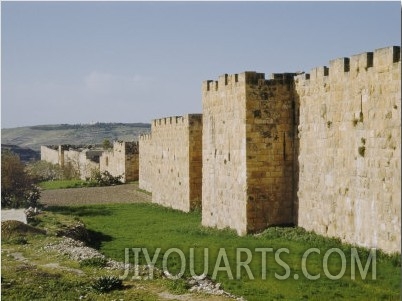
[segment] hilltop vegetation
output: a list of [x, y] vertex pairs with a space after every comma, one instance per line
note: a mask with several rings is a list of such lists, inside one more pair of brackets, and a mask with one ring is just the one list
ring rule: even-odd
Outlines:
[[150, 124], [140, 123], [96, 123], [94, 124], [70, 124], [42, 125], [3, 129], [1, 130], [2, 141], [2, 145], [6, 144], [16, 146], [20, 148], [29, 148], [39, 153], [41, 145], [76, 144], [101, 144], [106, 139], [111, 141], [116, 140], [132, 141], [137, 140], [139, 135], [150, 131]]

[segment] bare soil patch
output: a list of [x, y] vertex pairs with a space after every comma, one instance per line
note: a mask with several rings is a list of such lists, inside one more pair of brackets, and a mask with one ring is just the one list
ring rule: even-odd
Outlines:
[[76, 188], [48, 190], [42, 191], [40, 201], [43, 205], [52, 206], [58, 206], [81, 205], [92, 204], [115, 203], [128, 203], [151, 202], [151, 195], [139, 190], [138, 184], [125, 184], [116, 186], [100, 187]]

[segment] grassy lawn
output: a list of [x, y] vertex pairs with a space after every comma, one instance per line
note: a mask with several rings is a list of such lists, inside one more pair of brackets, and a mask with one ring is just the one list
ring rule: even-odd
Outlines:
[[[101, 233], [102, 241], [98, 241], [97, 247], [107, 256], [122, 261], [125, 257], [125, 249], [129, 248], [130, 261], [134, 264], [134, 253], [131, 248], [146, 248], [152, 260], [156, 248], [161, 248], [155, 265], [162, 268], [162, 259], [165, 252], [172, 248], [179, 248], [185, 255], [186, 267], [184, 276], [189, 276], [189, 249], [194, 248], [195, 274], [201, 274], [204, 270], [204, 248], [208, 248], [208, 277], [216, 273], [216, 281], [221, 283], [225, 290], [250, 300], [400, 300], [400, 256], [386, 256], [377, 250], [375, 274], [376, 279], [372, 279], [374, 266], [372, 261], [369, 266], [364, 280], [356, 263], [356, 280], [351, 278], [351, 246], [342, 244], [338, 240], [321, 237], [297, 228], [272, 228], [257, 236], [238, 237], [234, 232], [227, 230], [222, 231], [201, 227], [201, 214], [197, 212], [188, 214], [150, 204], [111, 204], [74, 207], [53, 207], [52, 211], [63, 214], [77, 216], [82, 219], [88, 228], [97, 233]], [[249, 249], [252, 257], [249, 272], [245, 267], [241, 267], [238, 275], [236, 267], [236, 247]], [[175, 275], [180, 271], [181, 261], [177, 252], [172, 252], [167, 261], [169, 272]], [[368, 250], [359, 248], [358, 253], [362, 268], [364, 268], [369, 254]], [[262, 269], [263, 251], [254, 251], [257, 248], [273, 248], [266, 253], [266, 277]], [[302, 264], [303, 253], [310, 248], [319, 248], [309, 255], [303, 268]], [[345, 271], [342, 270], [341, 257], [337, 252], [327, 251], [337, 247], [345, 256]], [[246, 250], [239, 253], [239, 261], [245, 262], [247, 258]], [[219, 253], [220, 248], [224, 248], [228, 259], [227, 263], [222, 259], [223, 253]], [[140, 263], [146, 263], [144, 252], [139, 252]], [[307, 279], [306, 272], [313, 276], [320, 276], [317, 280]], [[328, 269], [322, 268], [325, 260], [328, 264]], [[333, 280], [329, 277], [339, 275], [339, 279]], [[129, 277], [133, 276], [135, 271], [131, 271]], [[289, 252], [283, 251], [285, 247]]]
[[[57, 234], [60, 230], [73, 229], [79, 221], [75, 216], [57, 214], [50, 212], [44, 212], [28, 226], [18, 222], [2, 222], [1, 241], [1, 300], [13, 300], [17, 301], [34, 300], [88, 300], [95, 301], [102, 300], [106, 301], [115, 300], [140, 300], [147, 301], [166, 300], [163, 296], [167, 294], [174, 297], [187, 291], [183, 281], [177, 282], [165, 279], [159, 277], [153, 281], [134, 281], [130, 279], [124, 280], [121, 288], [107, 292], [103, 292], [93, 288], [99, 277], [112, 276], [117, 277], [121, 275], [121, 271], [104, 268], [105, 261], [98, 260], [94, 257], [84, 260], [74, 260], [69, 256], [48, 248], [49, 244], [57, 244], [66, 239]], [[224, 297], [213, 297], [203, 294], [191, 294], [190, 299], [196, 301], [206, 300], [215, 301], [226, 301]]]
[[77, 188], [84, 187], [86, 182], [87, 181], [76, 179], [72, 179], [74, 180], [63, 180], [47, 181], [39, 183], [39, 185], [42, 189], [49, 190], [55, 189], [72, 188]]

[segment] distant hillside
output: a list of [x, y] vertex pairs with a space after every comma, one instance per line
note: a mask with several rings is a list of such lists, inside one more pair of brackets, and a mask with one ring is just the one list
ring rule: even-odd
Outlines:
[[6, 144], [2, 144], [1, 146], [1, 150], [3, 151], [7, 150], [12, 152], [16, 154], [20, 157], [21, 161], [26, 162], [35, 161], [40, 159], [40, 152], [38, 151], [33, 150], [29, 148], [24, 148], [14, 145]]
[[42, 125], [27, 127], [10, 128], [1, 130], [1, 141], [2, 145], [8, 144], [23, 148], [29, 148], [39, 153], [41, 145], [76, 144], [101, 144], [105, 139], [130, 141], [137, 140], [140, 134], [150, 132], [150, 124], [138, 123], [97, 123], [95, 124], [82, 124], [72, 125], [68, 124], [50, 125]]

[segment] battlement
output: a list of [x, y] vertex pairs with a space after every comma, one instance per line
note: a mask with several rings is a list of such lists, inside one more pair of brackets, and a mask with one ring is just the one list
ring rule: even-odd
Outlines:
[[155, 128], [169, 126], [184, 125], [188, 125], [193, 121], [201, 121], [202, 119], [202, 114], [185, 114], [187, 115], [179, 116], [174, 116], [155, 119], [152, 122], [152, 127]]
[[226, 74], [219, 76], [217, 81], [211, 80], [209, 80], [203, 81], [202, 88], [203, 91], [218, 91], [219, 87], [224, 87], [229, 85], [231, 86], [236, 85], [240, 82], [244, 81], [245, 76], [243, 72], [242, 74], [240, 74], [241, 79], [239, 79], [239, 74], [235, 74], [231, 75]]
[[217, 81], [211, 80], [207, 80], [203, 82], [202, 88], [203, 92], [218, 91], [227, 87], [242, 86], [246, 84], [253, 85], [271, 85], [277, 83], [288, 83], [292, 82], [295, 75], [298, 75], [295, 73], [272, 73], [268, 79], [265, 78], [265, 73], [260, 73], [253, 71], [245, 71], [245, 72], [237, 74], [230, 75], [226, 74], [219, 76]]
[[137, 141], [123, 141], [119, 140], [113, 142], [113, 148], [107, 151], [107, 152], [111, 153], [116, 152], [120, 152], [124, 151], [127, 155], [132, 154], [138, 154], [139, 144], [139, 142]]
[[339, 77], [343, 74], [351, 74], [355, 75], [361, 72], [376, 72], [380, 73], [386, 71], [395, 64], [401, 62], [401, 54], [399, 45], [377, 49], [373, 52], [367, 52], [351, 56], [350, 58], [346, 57], [339, 58], [329, 61], [329, 67], [325, 66], [318, 67], [311, 69], [310, 73], [306, 73], [297, 75], [296, 79], [304, 81], [309, 80], [315, 81], [316, 80], [324, 80], [330, 78], [335, 78]]
[[143, 134], [139, 135], [139, 141], [148, 141], [152, 139], [152, 134], [150, 133], [146, 134]]

